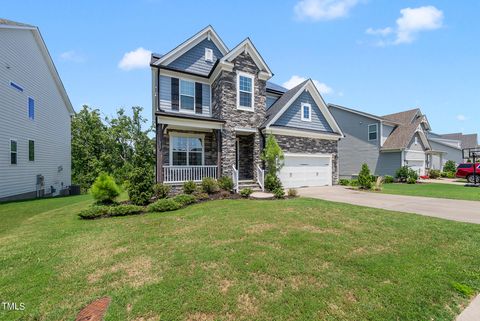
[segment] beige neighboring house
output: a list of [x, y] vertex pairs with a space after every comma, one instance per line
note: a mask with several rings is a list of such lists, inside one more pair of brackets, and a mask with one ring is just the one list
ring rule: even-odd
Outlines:
[[34, 26], [0, 18], [0, 201], [37, 197], [47, 195], [57, 195], [71, 184], [71, 120], [74, 110], [38, 28]]

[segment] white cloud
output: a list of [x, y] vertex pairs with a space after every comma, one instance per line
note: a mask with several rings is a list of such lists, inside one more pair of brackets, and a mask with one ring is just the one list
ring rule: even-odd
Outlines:
[[347, 16], [350, 10], [358, 4], [360, 0], [301, 0], [295, 5], [294, 9], [295, 15], [298, 19], [303, 20], [311, 20], [315, 21], [326, 20], [331, 20]]
[[60, 59], [64, 61], [69, 61], [73, 62], [80, 63], [85, 61], [85, 57], [77, 52], [73, 50], [69, 50], [71, 51], [67, 51], [60, 54]]
[[376, 36], [385, 37], [389, 36], [391, 34], [395, 34], [395, 39], [381, 40], [376, 44], [381, 46], [388, 45], [396, 45], [410, 43], [414, 41], [420, 32], [436, 30], [443, 26], [444, 15], [442, 11], [433, 6], [423, 6], [425, 7], [411, 8], [405, 8], [400, 10], [401, 15], [396, 21], [396, 28], [389, 27], [381, 29], [368, 28], [365, 33]]
[[456, 117], [457, 120], [460, 121], [466, 121], [467, 119], [467, 117], [466, 116], [462, 114], [458, 114]]
[[[283, 86], [288, 89], [290, 89], [296, 86], [306, 80], [306, 78], [297, 75], [293, 75], [289, 80], [283, 83]], [[320, 82], [317, 80], [312, 80], [314, 84], [318, 90], [322, 95], [325, 95], [330, 94], [334, 92], [333, 89], [324, 83]]]
[[149, 65], [151, 55], [151, 51], [147, 50], [141, 47], [133, 51], [125, 53], [118, 65], [119, 68], [127, 71], [129, 70], [147, 68]]

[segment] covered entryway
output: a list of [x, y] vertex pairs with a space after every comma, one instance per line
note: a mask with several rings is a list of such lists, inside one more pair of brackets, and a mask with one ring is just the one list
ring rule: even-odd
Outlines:
[[284, 165], [280, 171], [279, 176], [285, 188], [293, 188], [313, 186], [321, 186], [332, 185], [332, 154], [295, 154], [285, 154], [285, 161]]

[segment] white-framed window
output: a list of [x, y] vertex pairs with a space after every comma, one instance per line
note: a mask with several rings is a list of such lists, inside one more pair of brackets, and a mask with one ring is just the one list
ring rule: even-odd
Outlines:
[[301, 120], [304, 121], [311, 121], [311, 104], [307, 103], [302, 103], [301, 106]]
[[244, 73], [237, 73], [237, 109], [252, 111], [254, 110], [254, 96], [253, 92], [254, 88], [254, 78], [252, 75]]
[[10, 139], [10, 151], [11, 161], [11, 165], [16, 165], [18, 160], [17, 159], [18, 148], [17, 141], [12, 139], [11, 141]]
[[194, 112], [195, 108], [195, 82], [180, 79], [179, 84], [180, 82], [180, 108], [181, 110]]
[[205, 61], [209, 62], [213, 62], [213, 50], [209, 48], [205, 48]]
[[204, 135], [173, 133], [170, 136], [170, 165], [175, 166], [200, 166], [204, 164]]
[[368, 140], [370, 141], [377, 140], [378, 138], [378, 124], [371, 124], [369, 125], [368, 126]]

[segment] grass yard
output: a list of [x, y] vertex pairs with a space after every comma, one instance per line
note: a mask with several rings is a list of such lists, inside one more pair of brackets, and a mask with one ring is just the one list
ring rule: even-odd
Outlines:
[[480, 288], [480, 226], [304, 198], [281, 201], [224, 200], [199, 204], [174, 212], [86, 221], [80, 220], [76, 214], [92, 202], [88, 196], [74, 197], [13, 203], [0, 205], [0, 285], [2, 301], [24, 303], [27, 308], [22, 312], [0, 311], [0, 320], [73, 320], [80, 309], [93, 300], [105, 296], [113, 298], [105, 320], [392, 320], [453, 320], [469, 299], [455, 290], [451, 282], [463, 283], [477, 292]]
[[471, 187], [467, 187], [460, 185], [437, 183], [423, 183], [419, 184], [385, 184], [384, 183], [382, 193], [392, 194], [418, 196], [450, 199], [467, 200], [480, 201], [480, 188]]

